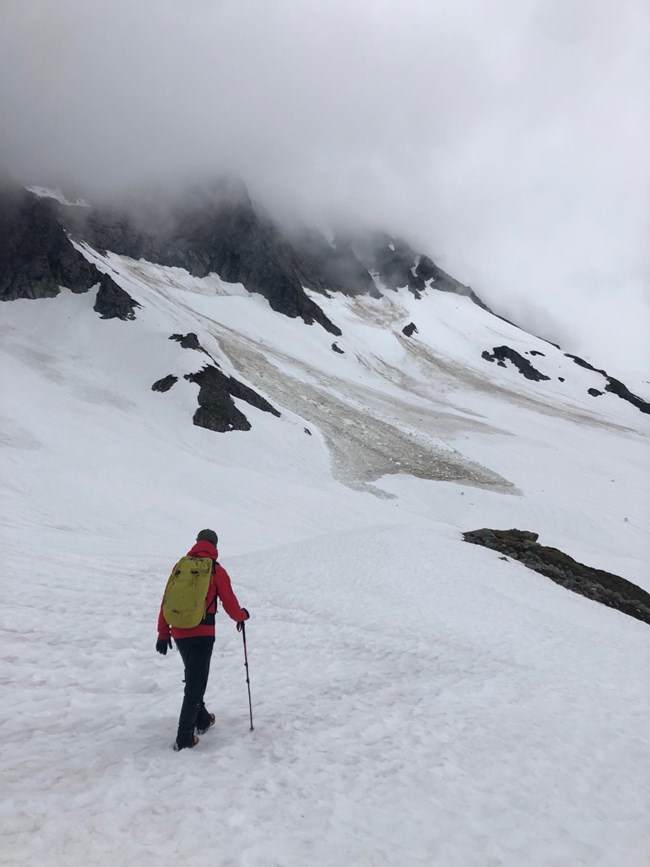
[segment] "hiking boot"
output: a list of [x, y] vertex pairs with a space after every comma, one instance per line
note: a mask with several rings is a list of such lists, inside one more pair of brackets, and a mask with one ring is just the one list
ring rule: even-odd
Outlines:
[[179, 751], [186, 748], [192, 748], [199, 743], [199, 738], [193, 735], [192, 742], [181, 744], [178, 743], [178, 739], [173, 746], [174, 751]]
[[198, 734], [204, 734], [211, 727], [215, 724], [215, 713], [209, 713], [206, 719], [202, 720], [200, 726], [197, 722], [196, 730]]

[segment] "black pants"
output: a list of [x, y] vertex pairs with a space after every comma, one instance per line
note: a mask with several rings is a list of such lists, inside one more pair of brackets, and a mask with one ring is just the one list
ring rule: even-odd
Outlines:
[[179, 651], [185, 667], [185, 681], [184, 698], [178, 723], [177, 742], [178, 746], [185, 747], [193, 745], [194, 728], [208, 728], [210, 717], [204, 703], [204, 696], [208, 681], [211, 657], [215, 639], [211, 636], [201, 636], [176, 640], [176, 645]]

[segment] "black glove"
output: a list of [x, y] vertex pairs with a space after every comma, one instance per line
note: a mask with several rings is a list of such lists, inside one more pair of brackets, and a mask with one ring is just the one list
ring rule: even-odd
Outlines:
[[168, 648], [171, 649], [172, 647], [172, 642], [170, 637], [166, 639], [158, 639], [156, 643], [156, 651], [162, 655], [166, 655]]
[[243, 626], [244, 622], [250, 618], [250, 614], [246, 608], [242, 608], [242, 610], [245, 614], [245, 616], [244, 620], [237, 622], [237, 631], [241, 633]]

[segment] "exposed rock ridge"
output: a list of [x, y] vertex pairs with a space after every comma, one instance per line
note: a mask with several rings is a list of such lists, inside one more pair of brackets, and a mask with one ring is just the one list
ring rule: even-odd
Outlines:
[[301, 317], [306, 324], [317, 323], [335, 336], [341, 336], [341, 331], [305, 292], [304, 286], [326, 294], [328, 287], [290, 245], [271, 221], [256, 213], [249, 201], [227, 202], [203, 202], [182, 208], [164, 221], [153, 218], [137, 220], [117, 211], [93, 211], [88, 214], [88, 209], [66, 209], [65, 216], [70, 231], [96, 248], [168, 266], [183, 268], [195, 277], [204, 277], [211, 273], [218, 274], [224, 281], [243, 284], [248, 290], [263, 295], [274, 310], [293, 318]]
[[546, 576], [566, 588], [650, 624], [650, 594], [630, 581], [611, 573], [582, 564], [555, 548], [543, 546], [537, 543], [538, 534], [517, 529], [497, 530], [483, 528], [478, 530], [462, 533], [465, 541], [487, 547], [519, 561], [529, 568]]
[[[601, 375], [606, 379], [606, 383], [604, 387], [605, 392], [609, 392], [614, 394], [630, 403], [643, 413], [650, 414], [650, 404], [630, 391], [622, 382], [612, 377], [604, 370], [596, 368], [588, 362], [577, 356], [565, 352], [565, 356], [572, 359], [577, 365]], [[589, 392], [592, 393], [597, 389], [590, 389]]]
[[488, 312], [492, 312], [481, 300], [471, 288], [459, 282], [444, 271], [429, 257], [418, 253], [407, 243], [403, 240], [384, 233], [376, 233], [367, 236], [354, 238], [350, 244], [350, 248], [369, 272], [375, 275], [381, 284], [392, 290], [405, 287], [418, 299], [430, 284], [433, 289], [469, 297], [475, 303]]
[[243, 185], [235, 193], [221, 194], [219, 188], [202, 191], [184, 203], [169, 203], [164, 220], [155, 210], [136, 218], [120, 211], [70, 207], [61, 209], [71, 234], [98, 249], [184, 269], [198, 278], [216, 272], [224, 281], [242, 283], [248, 290], [265, 296], [273, 309], [293, 318], [300, 317], [308, 324], [317, 323], [336, 336], [341, 336], [340, 330], [304, 289], [329, 297], [332, 293], [381, 297], [378, 283], [392, 290], [406, 286], [417, 298], [428, 287], [467, 296], [484, 309], [489, 310], [470, 288], [457, 281], [441, 269], [428, 257], [417, 253], [405, 242], [387, 235], [371, 234], [362, 237], [338, 235], [329, 241], [316, 230], [291, 231], [278, 225], [258, 207], [253, 205]]
[[548, 381], [550, 378], [539, 371], [525, 358], [520, 353], [509, 347], [505, 345], [498, 347], [494, 347], [492, 353], [485, 351], [482, 354], [482, 358], [491, 362], [497, 361], [501, 366], [505, 366], [505, 360], [507, 359], [512, 362], [522, 375], [529, 380], [534, 381]]

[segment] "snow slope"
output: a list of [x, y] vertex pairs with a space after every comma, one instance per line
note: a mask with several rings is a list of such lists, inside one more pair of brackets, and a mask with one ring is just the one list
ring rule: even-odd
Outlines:
[[[260, 865], [441, 865], [445, 867], [646, 865], [650, 848], [649, 632], [646, 625], [569, 592], [518, 564], [461, 541], [461, 531], [483, 526], [528, 528], [583, 562], [613, 571], [648, 588], [649, 520], [647, 417], [613, 395], [587, 396], [600, 379], [547, 345], [454, 295], [432, 293], [417, 301], [405, 291], [374, 299], [317, 298], [328, 316], [342, 328], [341, 355], [331, 351], [331, 334], [273, 313], [264, 299], [210, 277], [197, 281], [181, 271], [84, 251], [142, 305], [134, 322], [101, 321], [93, 311], [94, 293], [3, 304], [0, 326], [0, 453], [3, 598], [0, 619], [2, 665], [0, 859], [6, 865]], [[169, 568], [204, 525], [218, 529], [221, 555], [241, 602], [253, 615], [247, 631], [255, 730], [250, 733], [241, 639], [222, 612], [207, 697], [218, 723], [192, 752], [171, 752], [182, 688], [178, 653], [154, 654], [156, 612]], [[209, 359], [167, 337], [192, 330], [223, 369], [254, 387], [283, 412], [279, 419], [240, 403], [253, 430], [219, 435], [192, 425], [198, 387], [182, 379]], [[520, 351], [544, 352], [530, 360], [552, 380], [530, 384], [514, 369], [487, 363], [479, 355], [504, 342]], [[151, 392], [153, 382], [172, 372], [181, 379], [165, 394]], [[400, 331], [411, 320], [419, 329], [412, 339]]]

